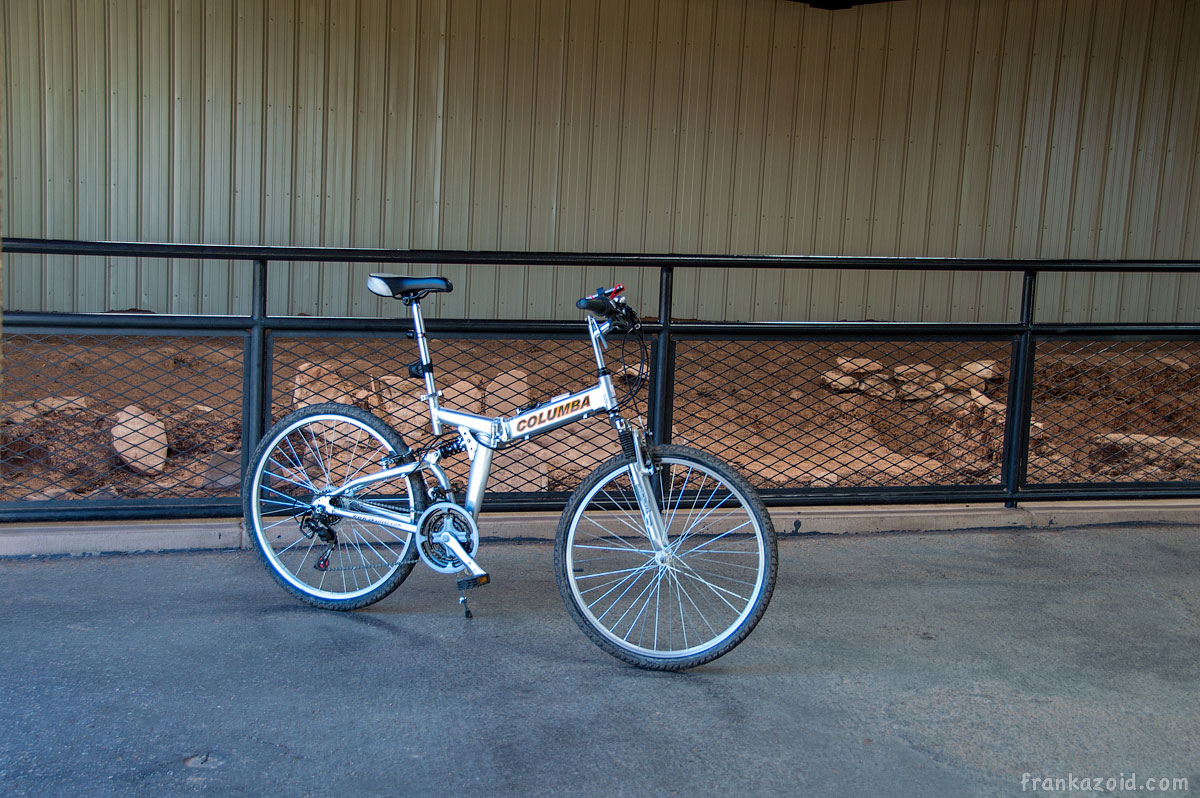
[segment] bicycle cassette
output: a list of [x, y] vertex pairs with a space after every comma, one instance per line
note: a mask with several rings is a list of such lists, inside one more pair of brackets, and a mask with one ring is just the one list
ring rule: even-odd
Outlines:
[[474, 557], [478, 549], [479, 538], [478, 527], [473, 517], [461, 506], [448, 502], [439, 502], [428, 507], [418, 521], [416, 537], [418, 551], [421, 558], [430, 568], [439, 573], [452, 574], [463, 570], [465, 566], [448, 548], [437, 540], [444, 533], [452, 534], [469, 556]]

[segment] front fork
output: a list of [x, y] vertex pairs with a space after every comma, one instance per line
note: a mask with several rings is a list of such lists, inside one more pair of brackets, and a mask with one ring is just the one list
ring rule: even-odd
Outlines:
[[642, 516], [642, 520], [656, 554], [662, 555], [667, 552], [668, 542], [667, 528], [658, 503], [657, 494], [651, 478], [655, 473], [655, 468], [646, 449], [644, 438], [640, 431], [627, 428], [619, 433], [622, 437], [629, 436], [623, 442], [623, 448], [632, 449], [633, 461], [627, 468], [635, 498]]

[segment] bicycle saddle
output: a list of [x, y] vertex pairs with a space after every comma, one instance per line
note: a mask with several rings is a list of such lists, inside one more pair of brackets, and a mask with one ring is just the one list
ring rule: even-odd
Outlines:
[[433, 276], [427, 277], [416, 277], [388, 274], [371, 274], [367, 281], [367, 287], [372, 293], [385, 297], [404, 299], [411, 299], [432, 292], [449, 292], [453, 290], [451, 282], [447, 278]]

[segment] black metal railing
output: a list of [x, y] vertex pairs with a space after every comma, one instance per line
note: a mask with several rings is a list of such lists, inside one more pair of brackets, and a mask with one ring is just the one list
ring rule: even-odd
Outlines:
[[[385, 415], [414, 444], [428, 433], [405, 365], [414, 358], [406, 320], [269, 316], [269, 263], [294, 261], [636, 267], [659, 270], [659, 317], [646, 325], [651, 378], [639, 406], [656, 441], [695, 444], [739, 465], [772, 504], [994, 501], [1077, 498], [1192, 497], [1200, 495], [1200, 324], [1044, 324], [1034, 320], [1038, 276], [1045, 272], [1200, 272], [1200, 263], [883, 258], [614, 255], [137, 244], [4, 239], [7, 253], [115, 257], [214, 259], [245, 263], [254, 271], [249, 316], [186, 316], [124, 313], [4, 313], [4, 380], [0, 395], [0, 521], [240, 515], [240, 477], [267, 425], [296, 405], [331, 400], [353, 403]], [[1023, 276], [1019, 320], [1003, 323], [699, 323], [672, 319], [674, 272], [698, 267], [1020, 272]], [[452, 405], [502, 413], [590, 379], [586, 336], [581, 322], [429, 320], [440, 384]], [[497, 458], [488, 509], [557, 508], [590, 468], [616, 450], [603, 421], [532, 441]], [[450, 468], [451, 479], [466, 479], [463, 468]]]

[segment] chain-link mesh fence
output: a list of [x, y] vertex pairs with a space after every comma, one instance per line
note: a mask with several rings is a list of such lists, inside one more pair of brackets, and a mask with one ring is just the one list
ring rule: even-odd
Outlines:
[[7, 333], [4, 337], [4, 378], [0, 396], [0, 485], [6, 500], [145, 499], [239, 495], [244, 346], [241, 338], [196, 336], [38, 335]]
[[[879, 489], [930, 493], [970, 486], [1002, 496], [1013, 344], [1008, 335], [986, 340], [699, 340], [693, 335], [675, 340], [672, 439], [729, 459], [770, 496], [797, 496], [810, 489]], [[9, 323], [4, 336], [5, 361], [0, 404], [0, 482], [5, 502], [156, 501], [226, 497], [233, 507], [241, 488], [246, 335], [117, 333], [31, 334]], [[1034, 349], [1026, 487], [1151, 483], [1178, 485], [1200, 482], [1200, 343], [1193, 340], [1106, 341], [1041, 338]], [[333, 400], [358, 405], [387, 419], [417, 449], [432, 442], [422, 380], [411, 377], [406, 366], [417, 359], [416, 345], [401, 334], [275, 332], [269, 336], [270, 421], [299, 406]], [[588, 341], [580, 337], [485, 337], [467, 332], [439, 333], [430, 343], [444, 405], [490, 415], [504, 414], [593, 384], [595, 367]], [[489, 493], [556, 499], [619, 449], [606, 420], [599, 416], [498, 453]], [[644, 386], [626, 417], [651, 417]], [[461, 457], [447, 463], [452, 481], [466, 483], [467, 461]], [[617, 372], [618, 390], [626, 388], [624, 373]], [[621, 353], [612, 350], [614, 372]]]
[[739, 466], [759, 488], [965, 485], [1000, 484], [1010, 355], [1009, 342], [884, 341], [845, 343], [780, 341], [680, 341], [677, 347], [674, 425], [675, 438], [709, 450]]
[[1027, 479], [1030, 484], [1077, 484], [1185, 482], [1200, 480], [1200, 344], [1194, 341], [1109, 341], [1051, 340], [1038, 343], [1034, 362], [1032, 428], [1044, 444], [1029, 458]]

